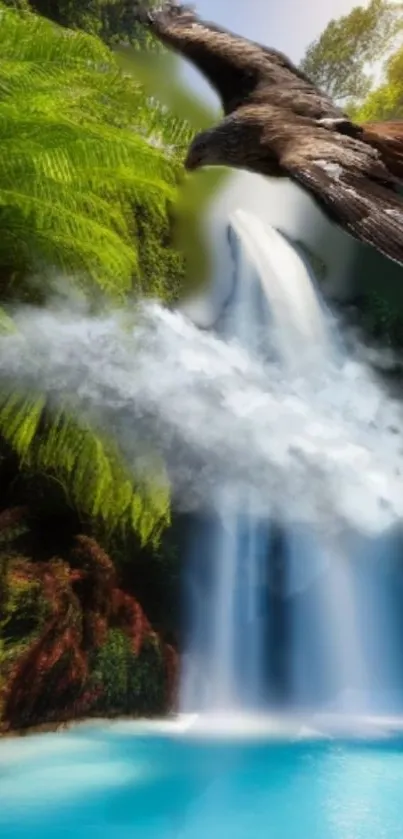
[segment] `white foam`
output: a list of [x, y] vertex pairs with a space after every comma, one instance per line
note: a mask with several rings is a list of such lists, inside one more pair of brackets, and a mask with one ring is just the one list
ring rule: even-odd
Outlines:
[[148, 466], [144, 441], [164, 457], [179, 506], [192, 509], [209, 504], [212, 487], [226, 482], [255, 487], [262, 498], [262, 508], [281, 507], [289, 520], [305, 520], [329, 533], [347, 526], [370, 533], [381, 531], [403, 517], [403, 451], [401, 405], [388, 398], [363, 362], [347, 357], [338, 364], [325, 364], [321, 370], [301, 367], [301, 375], [287, 374], [274, 363], [266, 367], [235, 345], [201, 332], [178, 313], [169, 312], [157, 304], [146, 304], [136, 311], [137, 322], [132, 332], [117, 314], [94, 318], [64, 308], [64, 312], [22, 309], [15, 315], [20, 334], [1, 338], [0, 375], [9, 376], [23, 388], [36, 388], [48, 394], [56, 407], [67, 402], [80, 418], [88, 420], [116, 437], [130, 466], [138, 476]]
[[308, 711], [303, 713], [249, 713], [243, 711], [226, 713], [179, 714], [170, 718], [155, 720], [143, 720], [99, 721], [99, 730], [111, 737], [115, 735], [133, 737], [175, 737], [193, 740], [198, 739], [238, 741], [285, 741], [346, 738], [351, 739], [382, 739], [401, 735], [403, 731], [403, 716], [353, 714], [349, 713]]

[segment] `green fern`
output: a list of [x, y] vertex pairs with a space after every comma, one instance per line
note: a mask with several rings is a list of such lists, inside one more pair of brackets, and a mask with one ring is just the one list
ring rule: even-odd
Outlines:
[[[79, 31], [68, 31], [27, 11], [19, 12], [0, 1], [2, 44], [0, 80], [0, 303], [46, 299], [45, 276], [56, 269], [65, 272], [92, 297], [99, 290], [117, 299], [134, 289], [168, 299], [177, 294], [178, 277], [183, 269], [180, 256], [171, 245], [169, 211], [176, 198], [181, 149], [189, 142], [191, 128], [144, 92], [139, 83], [118, 68], [115, 57], [100, 40]], [[66, 413], [50, 414], [45, 399], [11, 390], [0, 393], [0, 435], [19, 456], [21, 470], [50, 474], [63, 485], [68, 502], [105, 533], [136, 531], [142, 542], [157, 542], [162, 529], [169, 523], [169, 491], [162, 464], [157, 464], [147, 480], [137, 484], [127, 470], [116, 447], [89, 428], [80, 426]], [[11, 331], [14, 327], [6, 306], [0, 309], [0, 332]]]
[[62, 411], [50, 419], [47, 414], [45, 399], [12, 393], [2, 399], [0, 413], [0, 434], [19, 456], [23, 469], [51, 474], [63, 485], [68, 501], [84, 515], [99, 525], [107, 536], [117, 530], [124, 532], [133, 529], [138, 533], [143, 544], [150, 541], [157, 545], [162, 530], [170, 522], [169, 489], [161, 464], [143, 485], [136, 486], [123, 464], [118, 451], [111, 442], [102, 439], [88, 427], [79, 427], [76, 422]]
[[152, 231], [165, 227], [169, 207], [175, 198], [178, 163], [176, 152], [180, 126], [147, 98], [138, 84], [119, 70], [112, 54], [101, 41], [83, 33], [66, 30], [30, 13], [19, 13], [0, 4], [0, 23], [2, 35], [2, 58], [0, 65], [0, 218], [2, 233], [0, 244], [0, 265], [12, 265], [25, 273], [39, 266], [56, 266], [65, 271], [74, 271], [82, 282], [90, 280], [104, 291], [118, 295], [125, 293], [140, 276], [142, 243], [136, 235], [133, 205], [146, 206]]

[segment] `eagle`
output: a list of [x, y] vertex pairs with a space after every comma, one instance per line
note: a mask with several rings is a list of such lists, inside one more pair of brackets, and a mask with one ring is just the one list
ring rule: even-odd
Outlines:
[[373, 246], [393, 261], [403, 264], [403, 204], [400, 193], [403, 186], [403, 121], [357, 124], [282, 53], [258, 44], [200, 19], [192, 7], [168, 2], [159, 7], [140, 12], [138, 17], [164, 45], [180, 54], [198, 68], [220, 97], [225, 116], [219, 124], [196, 135], [189, 148], [185, 162], [186, 169], [192, 171], [204, 166], [224, 166], [244, 169], [267, 176], [291, 178], [310, 194], [330, 219], [355, 238]]

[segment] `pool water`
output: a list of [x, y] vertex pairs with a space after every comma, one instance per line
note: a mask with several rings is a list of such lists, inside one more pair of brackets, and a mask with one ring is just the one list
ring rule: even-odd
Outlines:
[[116, 725], [81, 727], [66, 733], [0, 741], [0, 839], [59, 839], [137, 839], [257, 839], [403, 839], [403, 739], [395, 737], [374, 742], [323, 739], [286, 741], [193, 739], [188, 735], [135, 733], [135, 728]]

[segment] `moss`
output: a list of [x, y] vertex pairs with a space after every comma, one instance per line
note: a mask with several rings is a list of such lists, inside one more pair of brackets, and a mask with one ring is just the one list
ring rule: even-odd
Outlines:
[[151, 636], [144, 641], [138, 656], [131, 663], [129, 669], [129, 692], [136, 704], [138, 711], [145, 714], [156, 714], [161, 713], [165, 710], [166, 700], [166, 679], [164, 663], [160, 642], [156, 636]]
[[159, 641], [153, 637], [145, 640], [138, 655], [134, 653], [128, 636], [119, 629], [113, 629], [108, 632], [106, 643], [96, 652], [93, 663], [91, 678], [93, 688], [100, 693], [96, 706], [96, 711], [107, 714], [145, 714], [150, 715], [163, 712], [166, 702], [166, 679], [163, 658]]
[[97, 710], [108, 711], [119, 711], [123, 713], [127, 712], [128, 698], [128, 660], [130, 653], [130, 646], [129, 641], [125, 634], [119, 630], [113, 629], [108, 632], [106, 643], [95, 654], [91, 677], [91, 681], [96, 689], [100, 691], [100, 695], [97, 705]]
[[[183, 254], [173, 246], [171, 226], [169, 218], [156, 219], [143, 204], [134, 208], [136, 233], [139, 243], [139, 259], [141, 279], [138, 283], [138, 289], [142, 294], [155, 296], [156, 292], [166, 303], [172, 303], [178, 300], [183, 286], [185, 271], [185, 262]], [[152, 286], [150, 286], [150, 277], [152, 277]]]

